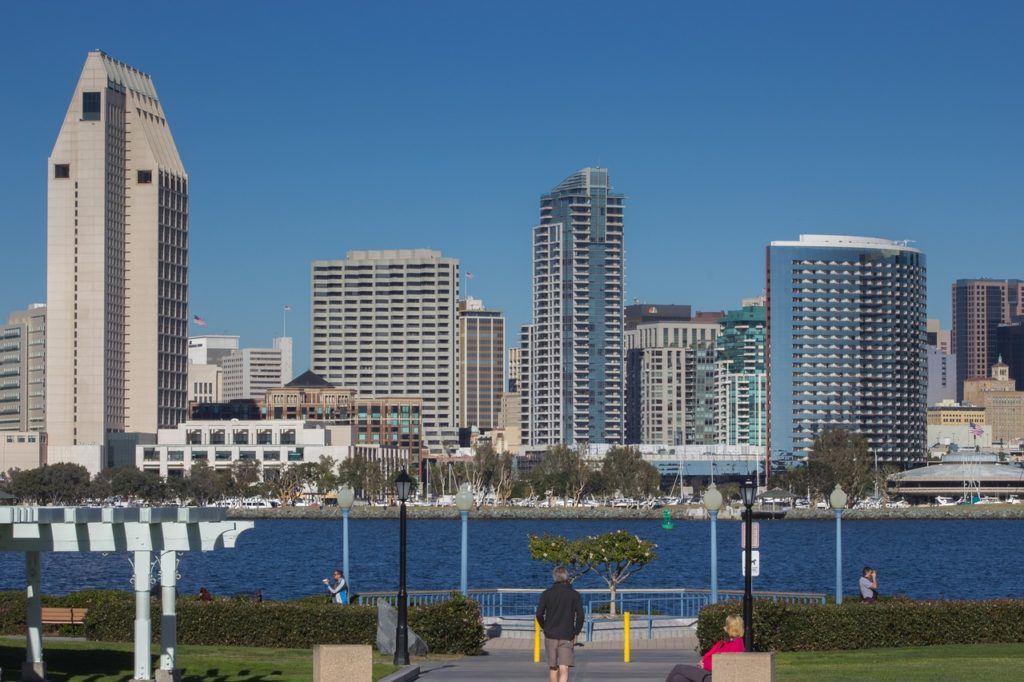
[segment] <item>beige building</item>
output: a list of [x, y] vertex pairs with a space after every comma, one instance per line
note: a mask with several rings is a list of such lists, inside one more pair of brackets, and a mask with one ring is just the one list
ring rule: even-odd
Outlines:
[[715, 421], [716, 374], [715, 343], [722, 325], [716, 320], [670, 321], [646, 323], [626, 331], [626, 442], [662, 445], [712, 444], [716, 442]]
[[425, 447], [434, 455], [457, 448], [457, 423], [459, 415], [457, 307], [459, 262], [435, 250], [350, 251], [345, 259], [312, 262], [312, 370], [334, 386], [353, 389], [361, 398], [396, 397], [421, 398]]
[[0, 473], [6, 473], [13, 469], [34, 469], [46, 463], [46, 441], [45, 434], [33, 431], [27, 432], [8, 432], [0, 433]]
[[513, 392], [507, 392], [501, 395], [500, 401], [501, 407], [498, 417], [496, 428], [490, 432], [491, 442], [497, 452], [505, 452], [516, 453], [522, 445], [520, 428], [521, 408], [520, 394]]
[[459, 388], [460, 428], [478, 427], [482, 432], [496, 427], [502, 395], [505, 391], [504, 359], [505, 320], [499, 311], [486, 309], [480, 299], [470, 298], [458, 302], [459, 328]]
[[224, 401], [247, 399], [262, 401], [269, 390], [283, 386], [291, 377], [285, 378], [291, 371], [291, 339], [286, 337], [274, 339], [272, 348], [244, 348], [232, 351], [218, 361], [222, 371], [222, 397]]
[[212, 364], [200, 364], [189, 362], [187, 371], [188, 383], [188, 404], [218, 403], [223, 401], [223, 372], [220, 366]]
[[513, 347], [508, 349], [507, 354], [507, 390], [511, 392], [518, 392], [518, 387], [522, 364], [522, 349], [518, 347]]
[[990, 379], [969, 379], [963, 382], [964, 402], [984, 407], [987, 421], [992, 427], [992, 442], [1006, 443], [1024, 438], [1024, 391], [1017, 391], [1015, 381], [1009, 377], [1009, 367], [1000, 360], [992, 366]]
[[108, 464], [103, 454], [109, 435], [125, 431], [151, 433], [184, 420], [186, 412], [187, 270], [189, 199], [188, 178], [176, 148], [162, 105], [150, 76], [97, 50], [89, 53], [48, 162], [47, 331], [47, 426], [50, 461], [75, 461], [95, 472]]
[[45, 428], [45, 355], [46, 333], [46, 307], [42, 304], [34, 304], [25, 309], [10, 314], [6, 325], [0, 326], [0, 431], [28, 431], [43, 432]]
[[927, 415], [927, 426], [956, 426], [974, 424], [986, 424], [986, 412], [984, 407], [978, 405], [958, 403], [952, 400], [947, 400], [928, 407]]

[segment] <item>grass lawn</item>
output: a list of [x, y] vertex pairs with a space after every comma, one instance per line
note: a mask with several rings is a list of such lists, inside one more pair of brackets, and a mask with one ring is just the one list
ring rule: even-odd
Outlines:
[[786, 652], [777, 654], [777, 673], [780, 682], [859, 681], [895, 682], [981, 680], [988, 682], [1024, 680], [1024, 644], [981, 644], [977, 645], [950, 645], [908, 648], [813, 652]]
[[[211, 681], [220, 682], [309, 682], [313, 673], [311, 650], [197, 646], [179, 646], [178, 667], [184, 670], [183, 679], [189, 682]], [[133, 676], [133, 648], [131, 643], [44, 640], [44, 658], [48, 667], [48, 677], [55, 682], [129, 682]], [[5, 680], [12, 680], [7, 671], [20, 671], [24, 658], [24, 639], [0, 638], [0, 664]], [[397, 670], [390, 660], [375, 653], [373, 678], [377, 679]], [[159, 657], [154, 655], [154, 671], [158, 667]]]

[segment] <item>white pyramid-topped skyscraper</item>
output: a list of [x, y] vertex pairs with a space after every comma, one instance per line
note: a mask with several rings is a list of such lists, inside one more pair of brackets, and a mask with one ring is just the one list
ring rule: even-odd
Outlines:
[[156, 433], [157, 428], [175, 426], [185, 418], [187, 343], [188, 180], [151, 77], [99, 51], [89, 52], [48, 163], [47, 386], [49, 461], [76, 461], [94, 471], [113, 464], [108, 446], [111, 435], [124, 432]]

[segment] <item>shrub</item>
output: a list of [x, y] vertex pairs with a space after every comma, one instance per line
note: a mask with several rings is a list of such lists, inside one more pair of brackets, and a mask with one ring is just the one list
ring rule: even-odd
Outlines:
[[[755, 649], [762, 651], [800, 651], [889, 647], [905, 647], [946, 644], [1003, 643], [1024, 642], [1024, 600], [962, 601], [915, 601], [899, 599], [869, 604], [853, 601], [842, 604], [810, 605], [784, 604], [755, 600], [753, 618]], [[742, 602], [735, 601], [706, 606], [700, 613], [697, 630], [701, 650], [705, 651], [721, 637], [726, 615], [742, 613]]]
[[409, 614], [409, 625], [426, 643], [431, 653], [478, 655], [483, 652], [483, 645], [486, 639], [478, 603], [464, 597], [458, 593], [454, 593], [450, 600], [411, 608]]
[[7, 635], [24, 635], [26, 626], [26, 611], [27, 599], [24, 591], [0, 592], [0, 634]]

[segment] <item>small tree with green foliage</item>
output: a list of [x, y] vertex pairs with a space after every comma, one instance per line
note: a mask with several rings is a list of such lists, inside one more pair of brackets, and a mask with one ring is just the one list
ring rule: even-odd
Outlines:
[[622, 530], [597, 536], [590, 536], [574, 540], [569, 540], [560, 536], [547, 535], [539, 537], [532, 535], [528, 537], [532, 559], [563, 566], [570, 572], [570, 582], [588, 572], [594, 572], [606, 582], [610, 593], [610, 615], [616, 615], [616, 591], [622, 583], [656, 558], [656, 545]]

